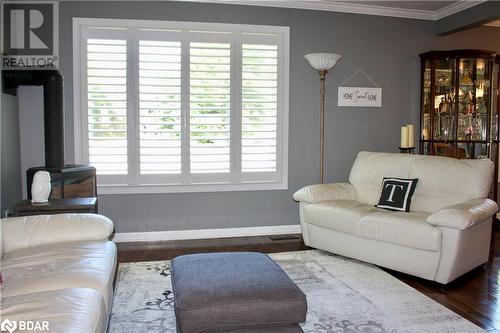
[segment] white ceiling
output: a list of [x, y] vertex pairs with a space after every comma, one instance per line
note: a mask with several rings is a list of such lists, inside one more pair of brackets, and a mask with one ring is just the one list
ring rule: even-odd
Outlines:
[[[437, 20], [472, 7], [486, 1], [487, 0], [471, 0], [449, 1], [445, 0], [437, 1], [423, 0], [425, 1], [400, 1], [350, 0], [179, 0], [177, 1], [200, 2], [250, 5], [305, 9], [340, 12], [409, 18], [428, 20]], [[72, 1], [70, 0], [61, 0], [64, 1]]]

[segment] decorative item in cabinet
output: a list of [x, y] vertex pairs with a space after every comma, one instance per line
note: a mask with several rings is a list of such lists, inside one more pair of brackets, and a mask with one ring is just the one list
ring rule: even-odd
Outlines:
[[[420, 154], [445, 156], [457, 158], [489, 158], [493, 160], [497, 171], [498, 135], [498, 107], [500, 100], [498, 93], [500, 70], [500, 59], [494, 51], [482, 50], [452, 50], [448, 51], [430, 51], [420, 55], [422, 68], [421, 77], [421, 125]], [[494, 186], [492, 197], [496, 198], [496, 186]]]

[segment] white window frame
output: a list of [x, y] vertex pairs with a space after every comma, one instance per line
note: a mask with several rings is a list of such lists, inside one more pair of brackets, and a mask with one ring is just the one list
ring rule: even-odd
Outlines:
[[[290, 36], [289, 27], [275, 26], [189, 22], [146, 20], [105, 19], [83, 18], [73, 18], [73, 99], [75, 163], [88, 163], [88, 144], [87, 113], [82, 107], [86, 102], [86, 96], [82, 93], [86, 83], [84, 75], [86, 66], [84, 51], [85, 34], [89, 28], [102, 27], [118, 31], [125, 29], [142, 29], [178, 31], [205, 31], [239, 33], [246, 34], [252, 43], [260, 38], [264, 39], [278, 36], [278, 77], [277, 134], [276, 171], [270, 179], [254, 178], [251, 173], [246, 177], [231, 177], [231, 181], [189, 184], [175, 183], [169, 184], [149, 182], [145, 184], [137, 184], [137, 170], [132, 170], [130, 161], [139, 158], [133, 147], [129, 147], [129, 167], [128, 176], [118, 177], [119, 181], [115, 183], [109, 181], [113, 176], [98, 177], [98, 189], [101, 194], [158, 193], [204, 192], [266, 190], [283, 190], [288, 188], [288, 148], [289, 116], [289, 76]], [[241, 131], [241, 125], [233, 126], [233, 112], [242, 113], [232, 105], [231, 131]], [[230, 174], [241, 174], [240, 166], [233, 163]], [[241, 38], [233, 45], [240, 45], [245, 36], [240, 34]], [[131, 93], [139, 93], [135, 86]], [[236, 85], [232, 79], [231, 90]], [[241, 51], [236, 47], [232, 47], [237, 52]], [[232, 154], [239, 153], [232, 149]], [[139, 165], [135, 162], [133, 168]], [[128, 134], [134, 136], [136, 132]], [[134, 143], [138, 140], [132, 139]], [[240, 64], [235, 64], [240, 68]]]

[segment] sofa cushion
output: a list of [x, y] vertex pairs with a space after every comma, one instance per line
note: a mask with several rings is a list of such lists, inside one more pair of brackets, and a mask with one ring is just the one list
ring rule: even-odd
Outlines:
[[493, 162], [488, 159], [464, 159], [460, 160], [456, 159], [443, 157], [415, 155], [414, 159], [411, 164], [410, 177], [419, 179], [412, 204], [412, 210], [432, 213], [449, 206], [461, 203], [478, 198], [487, 198], [490, 191], [493, 178], [494, 166]]
[[405, 154], [365, 152], [360, 152], [355, 160], [350, 173], [349, 180], [356, 192], [356, 200], [366, 204], [375, 205], [379, 199], [382, 181], [384, 177], [412, 178], [420, 178], [413, 197], [411, 210], [431, 213], [451, 205], [477, 198], [486, 198], [490, 190], [494, 168], [493, 162], [488, 159], [464, 159], [460, 160], [446, 157]]
[[0, 307], [0, 312], [2, 315], [2, 320], [8, 319], [11, 321], [48, 321], [50, 332], [92, 333], [104, 333], [106, 330], [107, 320], [107, 316], [103, 299], [99, 293], [91, 289], [75, 288], [71, 289], [54, 290], [24, 295], [6, 297], [2, 297]]
[[303, 206], [304, 214], [304, 222], [320, 226], [326, 228], [369, 239], [377, 240], [423, 250], [436, 251], [440, 251], [441, 247], [441, 230], [433, 226], [425, 221], [430, 214], [419, 212], [398, 212], [385, 210], [381, 209], [355, 201], [340, 201], [329, 201], [313, 204], [308, 204]]
[[116, 259], [116, 247], [114, 243], [107, 241], [95, 241], [93, 242], [81, 242], [59, 243], [51, 245], [45, 245], [22, 249], [6, 253], [1, 261], [4, 282], [1, 286], [1, 295], [5, 297], [28, 294], [45, 291], [69, 288], [86, 288], [93, 289], [100, 293], [104, 299], [107, 309], [111, 309], [112, 297], [112, 288]]
[[375, 153], [369, 152], [360, 152], [354, 162], [349, 176], [349, 180], [356, 190], [356, 200], [369, 205], [376, 205], [379, 199], [381, 190], [381, 185], [384, 177], [409, 178], [410, 163], [412, 158], [410, 154]]
[[317, 225], [323, 227], [355, 235], [359, 235], [360, 231], [359, 221], [364, 217], [378, 210], [376, 207], [352, 200], [338, 200], [334, 201], [326, 201], [314, 204], [308, 204], [303, 206], [305, 222]]
[[68, 213], [66, 214], [40, 215], [23, 216], [1, 219], [0, 223], [2, 231], [1, 236], [1, 241], [4, 245], [4, 250], [6, 253], [24, 248], [56, 243], [61, 242], [84, 241], [107, 240], [113, 231], [113, 222], [108, 218], [102, 215], [85, 213]]
[[430, 214], [418, 212], [397, 212], [384, 210], [380, 210], [364, 217], [359, 222], [359, 236], [366, 238], [423, 250], [434, 251], [441, 251], [441, 230], [425, 221]]

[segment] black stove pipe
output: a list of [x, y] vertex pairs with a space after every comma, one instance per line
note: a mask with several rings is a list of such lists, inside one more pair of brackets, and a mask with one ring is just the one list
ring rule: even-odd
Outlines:
[[33, 86], [43, 86], [44, 104], [44, 127], [45, 149], [45, 166], [48, 168], [63, 168], [65, 165], [64, 128], [63, 89], [63, 78], [57, 70], [2, 70], [3, 92], [15, 95], [17, 94], [17, 88], [24, 85]]
[[52, 75], [48, 76], [43, 85], [44, 93], [44, 126], [45, 148], [45, 163], [47, 167], [56, 168], [62, 168], [65, 164], [64, 129], [63, 95], [63, 77], [58, 73], [53, 73]]

